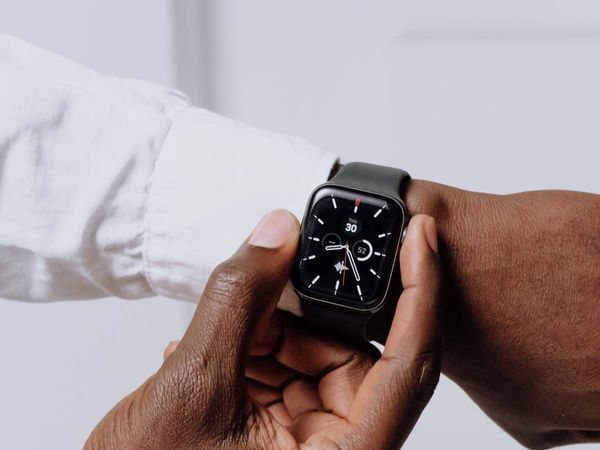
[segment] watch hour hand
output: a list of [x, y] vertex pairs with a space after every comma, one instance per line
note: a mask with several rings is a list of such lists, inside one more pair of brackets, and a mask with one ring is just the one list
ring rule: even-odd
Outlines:
[[341, 245], [337, 244], [339, 245], [331, 245], [325, 246], [325, 250], [328, 251], [340, 250], [345, 249], [345, 246]]
[[358, 272], [356, 264], [354, 260], [354, 258], [351, 251], [348, 251], [348, 257], [350, 264], [351, 267], [357, 282], [361, 281], [360, 280], [360, 276]]

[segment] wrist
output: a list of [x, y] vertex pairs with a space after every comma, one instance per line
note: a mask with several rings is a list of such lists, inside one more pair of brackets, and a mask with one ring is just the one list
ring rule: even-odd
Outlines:
[[[410, 180], [405, 186], [401, 195], [410, 217], [420, 214], [425, 214], [434, 218], [436, 222], [440, 252], [447, 268], [452, 266], [451, 256], [453, 248], [460, 246], [461, 233], [457, 229], [461, 222], [458, 218], [464, 216], [464, 207], [468, 196], [474, 194], [447, 186], [423, 180]], [[394, 301], [378, 315], [372, 319], [370, 326], [370, 335], [378, 342], [383, 344], [387, 338], [387, 334], [396, 310]], [[391, 296], [399, 296], [401, 292], [399, 280], [391, 292]]]
[[422, 180], [411, 180], [402, 195], [410, 217], [420, 214], [425, 214], [434, 218], [440, 244], [440, 254], [448, 269], [452, 270], [454, 266], [454, 260], [456, 256], [464, 257], [465, 247], [467, 237], [475, 238], [466, 227], [473, 227], [477, 221], [478, 227], [489, 228], [489, 224], [498, 223], [494, 218], [495, 200], [498, 196], [467, 191], [440, 184]]
[[411, 217], [418, 214], [425, 214], [434, 217], [438, 221], [442, 222], [447, 219], [450, 212], [450, 203], [454, 203], [454, 199], [456, 199], [459, 193], [464, 192], [447, 186], [423, 180], [411, 180], [407, 185], [402, 195], [404, 201]]

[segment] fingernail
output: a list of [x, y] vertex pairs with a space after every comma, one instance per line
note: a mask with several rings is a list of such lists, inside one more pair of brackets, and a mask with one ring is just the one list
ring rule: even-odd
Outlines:
[[434, 220], [432, 217], [428, 217], [424, 222], [423, 231], [427, 242], [429, 246], [434, 252], [434, 253], [438, 253], [438, 242], [436, 229]]
[[276, 210], [266, 215], [259, 223], [253, 232], [248, 242], [251, 246], [274, 249], [282, 246], [298, 231], [298, 225], [296, 219], [290, 212], [283, 210]]

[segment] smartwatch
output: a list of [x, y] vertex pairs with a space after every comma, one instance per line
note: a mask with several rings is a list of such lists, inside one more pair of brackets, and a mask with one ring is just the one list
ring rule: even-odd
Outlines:
[[[343, 166], [330, 181], [317, 187], [310, 196], [303, 218], [298, 249], [292, 272], [292, 283], [300, 299], [305, 320], [326, 331], [361, 340], [370, 340], [370, 323], [389, 328], [389, 322], [374, 320], [381, 313], [395, 307], [401, 288], [398, 259], [399, 251], [408, 222], [407, 209], [401, 197], [405, 185], [411, 178], [404, 170], [364, 163], [350, 163]], [[391, 311], [386, 317], [394, 317]]]

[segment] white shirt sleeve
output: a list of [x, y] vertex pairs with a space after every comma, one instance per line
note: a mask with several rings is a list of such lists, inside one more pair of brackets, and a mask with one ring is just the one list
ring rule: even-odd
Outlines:
[[105, 297], [140, 298], [157, 295], [196, 301], [212, 268], [231, 254], [266, 211], [281, 207], [300, 215], [309, 194], [316, 185], [325, 181], [337, 157], [322, 152], [303, 140], [263, 131], [191, 106], [181, 93], [143, 82], [107, 78], [74, 63], [10, 37], [0, 36], [0, 298], [30, 301], [48, 301]]

